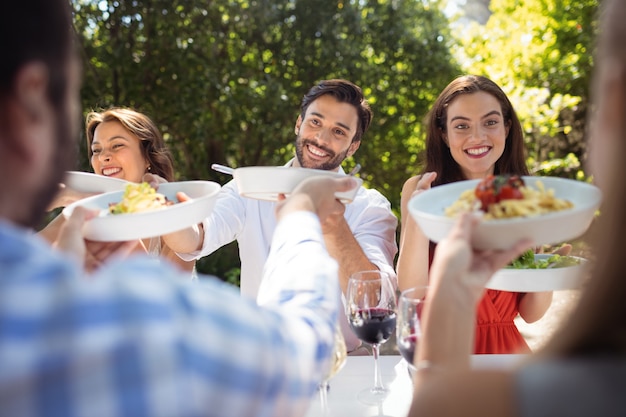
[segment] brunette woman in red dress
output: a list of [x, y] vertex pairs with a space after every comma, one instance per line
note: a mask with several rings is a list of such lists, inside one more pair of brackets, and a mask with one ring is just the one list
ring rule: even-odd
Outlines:
[[[422, 174], [409, 178], [403, 186], [401, 202], [401, 226], [400, 248], [397, 269], [399, 290], [428, 284], [428, 273], [435, 246], [423, 233], [408, 211], [408, 201], [417, 193], [435, 186], [469, 179], [483, 179], [490, 175], [508, 174], [519, 175], [529, 175], [525, 160], [525, 152], [522, 127], [508, 98], [497, 84], [485, 77], [466, 75], [453, 80], [440, 94], [429, 114], [427, 130], [425, 169]], [[478, 307], [474, 354], [485, 354], [522, 353], [531, 351], [513, 321], [519, 315], [528, 323], [539, 320], [550, 306], [552, 299], [552, 292], [530, 293], [515, 293], [487, 289]]]

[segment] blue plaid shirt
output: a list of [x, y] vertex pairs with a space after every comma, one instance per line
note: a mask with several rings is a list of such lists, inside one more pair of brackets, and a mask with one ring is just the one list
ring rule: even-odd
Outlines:
[[257, 304], [240, 296], [236, 288], [212, 278], [189, 281], [187, 275], [144, 257], [112, 262], [92, 276], [85, 276], [81, 267], [34, 236], [5, 222], [0, 222], [0, 416], [22, 417], [31, 416], [134, 416], [295, 416], [304, 414], [328, 363], [338, 305], [337, 265], [326, 253], [318, 220], [312, 213], [300, 212], [286, 217], [276, 230]]

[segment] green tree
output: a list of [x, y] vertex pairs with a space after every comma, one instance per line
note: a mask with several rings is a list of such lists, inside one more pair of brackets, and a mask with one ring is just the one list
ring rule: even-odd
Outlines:
[[485, 25], [474, 24], [459, 36], [459, 46], [456, 53], [465, 71], [486, 75], [501, 85], [512, 101], [524, 126], [531, 167], [538, 173], [583, 177], [579, 161], [585, 157], [584, 135], [587, 110], [589, 106], [589, 86], [593, 61], [592, 50], [597, 28], [596, 16], [599, 0], [492, 0], [490, 6], [492, 14]]
[[[82, 97], [85, 109], [122, 105], [131, 106], [152, 116], [159, 125], [174, 154], [178, 179], [200, 178], [223, 182], [229, 179], [210, 170], [210, 164], [216, 162], [236, 166], [284, 164], [293, 154], [293, 129], [302, 96], [317, 80], [338, 77], [347, 78], [362, 86], [375, 112], [373, 124], [354, 158], [345, 165], [347, 169], [358, 161], [362, 166], [361, 175], [368, 186], [378, 188], [398, 209], [402, 182], [419, 170], [418, 155], [423, 148], [422, 120], [437, 94], [459, 71], [449, 50], [450, 38], [447, 18], [440, 12], [438, 1], [404, 0], [292, 0], [280, 2], [265, 0], [219, 0], [210, 2], [193, 0], [126, 0], [106, 1], [74, 0], [75, 20], [87, 66]], [[231, 244], [226, 255], [212, 254], [198, 269], [222, 276], [236, 276], [236, 249]], [[78, 166], [86, 170], [88, 163], [84, 158]]]

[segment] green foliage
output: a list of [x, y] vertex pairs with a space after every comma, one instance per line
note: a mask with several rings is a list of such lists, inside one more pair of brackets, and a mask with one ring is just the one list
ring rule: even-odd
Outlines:
[[[282, 2], [266, 0], [219, 0], [210, 2], [195, 0], [124, 0], [106, 1], [74, 0], [75, 20], [86, 65], [82, 98], [86, 110], [118, 105], [130, 106], [148, 114], [157, 122], [174, 154], [178, 179], [205, 179], [223, 182], [225, 177], [210, 170], [211, 162], [239, 166], [284, 164], [293, 154], [294, 127], [302, 95], [320, 79], [339, 77], [349, 79], [362, 87], [375, 112], [374, 121], [360, 148], [345, 168], [349, 169], [357, 162], [364, 166], [360, 174], [368, 186], [377, 188], [390, 199], [394, 208], [398, 208], [402, 184], [407, 177], [418, 172], [417, 155], [423, 148], [422, 120], [437, 94], [459, 72], [449, 49], [450, 38], [447, 19], [440, 11], [436, 1], [406, 0], [291, 0]], [[236, 265], [236, 252], [225, 250], [211, 256], [197, 268], [223, 276]], [[76, 168], [89, 169], [83, 144], [84, 158]]]
[[585, 153], [584, 134], [587, 109], [589, 105], [589, 88], [593, 59], [593, 43], [597, 29], [596, 16], [599, 0], [492, 0], [490, 7], [493, 13], [485, 26], [475, 25], [459, 38], [459, 47], [456, 51], [466, 71], [486, 75], [502, 86], [504, 91], [508, 94], [522, 122], [525, 132], [531, 167], [555, 157], [554, 163], [545, 166], [562, 166], [556, 170], [537, 169], [552, 175], [571, 175], [572, 167], [563, 166], [571, 159], [570, 154], [578, 160], [584, 160]]
[[[402, 183], [420, 170], [420, 155], [424, 148], [423, 118], [443, 87], [461, 72], [484, 74], [500, 84], [513, 102], [526, 132], [529, 165], [536, 174], [588, 179], [580, 166], [585, 157], [584, 135], [587, 109], [598, 0], [491, 0], [492, 15], [486, 25], [467, 28], [453, 27], [457, 40], [453, 40], [439, 1], [415, 0], [213, 0], [74, 0], [75, 22], [85, 64], [82, 100], [85, 111], [116, 105], [131, 106], [150, 115], [157, 122], [174, 154], [178, 180], [207, 179], [222, 183], [230, 178], [209, 170], [212, 162], [236, 166], [284, 164], [293, 154], [294, 128], [302, 95], [318, 80], [340, 76], [361, 85], [375, 112], [374, 121], [359, 150], [343, 167], [349, 169], [357, 162], [363, 166], [360, 174], [367, 186], [377, 188], [390, 199], [397, 214]], [[231, 244], [199, 262], [198, 271], [211, 273], [237, 284], [239, 264], [236, 244]], [[84, 141], [82, 157], [75, 168], [89, 170]]]
[[545, 162], [537, 162], [531, 156], [528, 160], [531, 170], [534, 175], [547, 176], [555, 176], [574, 179], [584, 181], [588, 180], [587, 176], [582, 168], [581, 164], [577, 156], [572, 153], [568, 153], [564, 158], [556, 158], [552, 155]]
[[237, 242], [232, 242], [219, 250], [219, 256], [215, 256], [215, 254], [199, 259], [196, 265], [196, 269], [204, 274], [212, 275], [218, 277], [227, 282], [234, 285], [239, 286], [240, 282], [240, 268], [238, 260], [238, 249]]

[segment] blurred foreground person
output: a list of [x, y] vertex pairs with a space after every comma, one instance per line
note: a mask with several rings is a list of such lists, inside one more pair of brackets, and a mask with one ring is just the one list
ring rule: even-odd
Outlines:
[[[192, 282], [180, 280], [180, 272], [172, 266], [155, 264], [145, 255], [122, 260], [135, 242], [107, 243], [85, 241], [80, 233], [84, 221], [95, 214], [80, 209], [65, 223], [52, 247], [31, 230], [41, 219], [67, 169], [72, 164], [79, 119], [80, 66], [74, 52], [71, 17], [68, 0], [39, 0], [5, 3], [0, 18], [0, 48], [4, 50], [0, 75], [0, 416], [8, 416], [295, 416], [303, 414], [329, 363], [339, 302], [338, 265], [326, 252], [320, 221], [335, 214], [335, 193], [356, 186], [354, 179], [304, 181], [276, 210], [278, 222], [257, 303], [240, 297], [237, 289], [214, 279]], [[103, 265], [86, 279], [85, 265]]]
[[623, 179], [623, 162], [626, 157], [626, 25], [626, 3], [621, 0], [602, 1], [601, 30], [597, 52], [594, 85], [595, 113], [592, 117], [589, 167], [598, 185], [603, 189], [604, 199], [598, 224], [594, 228], [596, 262], [592, 266], [592, 276], [576, 309], [543, 349], [513, 370], [470, 370], [469, 358], [471, 353], [475, 308], [491, 275], [533, 242], [521, 242], [509, 251], [493, 253], [473, 251], [469, 244], [473, 224], [469, 217], [462, 218], [448, 238], [439, 244], [432, 267], [431, 296], [425, 307], [425, 332], [415, 358], [417, 370], [411, 416], [518, 416], [522, 417], [553, 416], [626, 416], [626, 400], [623, 395], [626, 379], [626, 283], [624, 279], [624, 259], [623, 237], [626, 233], [626, 183]]

